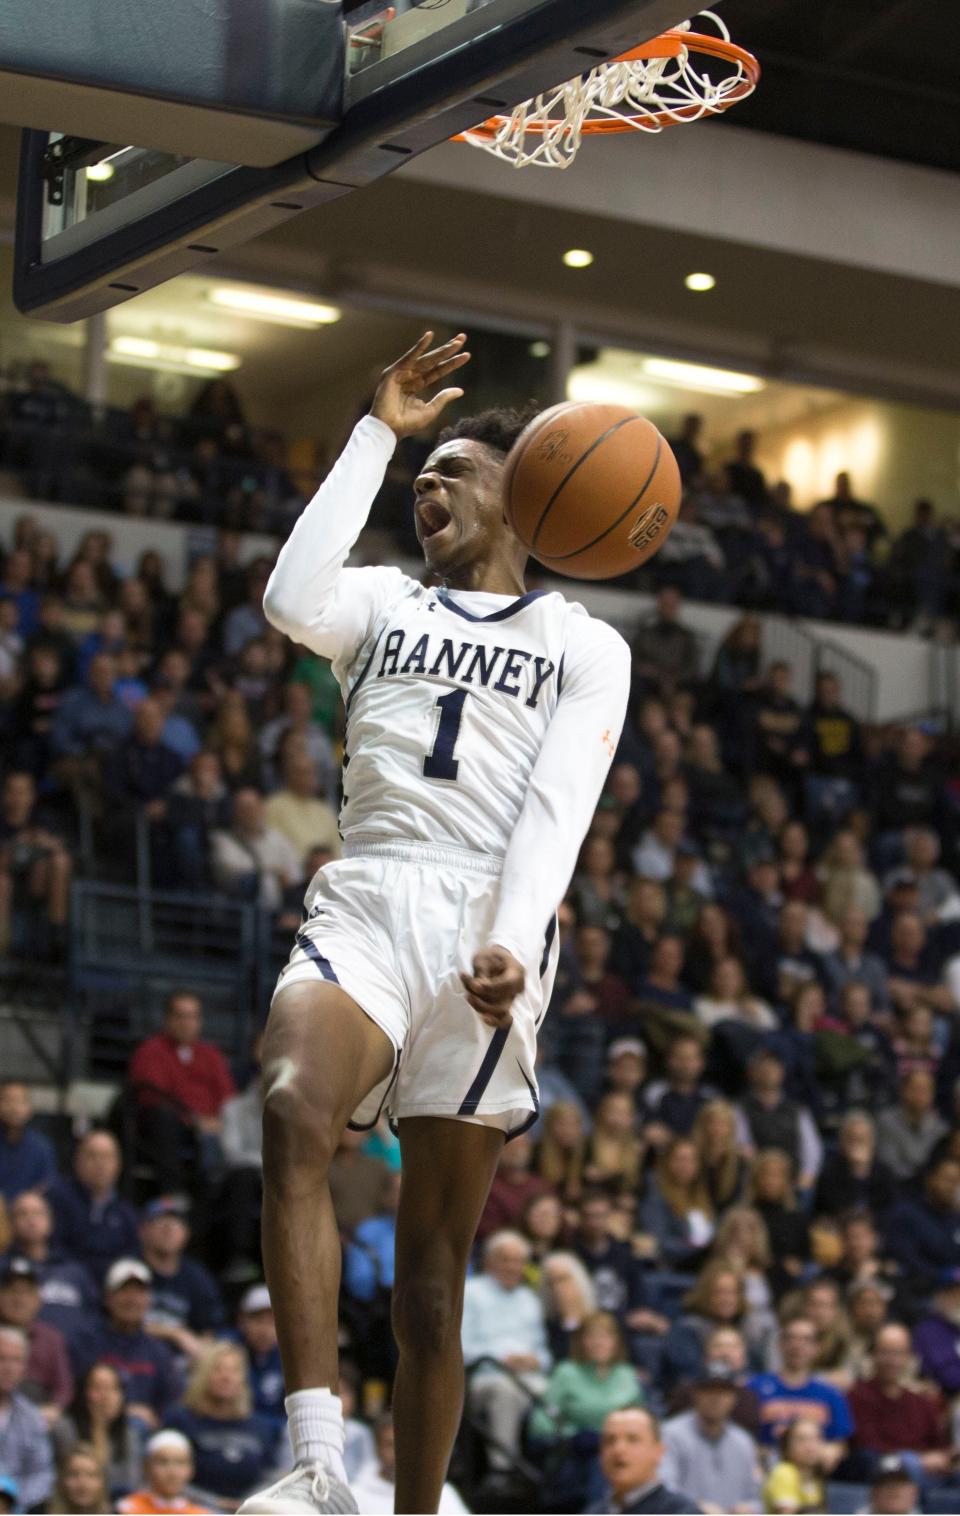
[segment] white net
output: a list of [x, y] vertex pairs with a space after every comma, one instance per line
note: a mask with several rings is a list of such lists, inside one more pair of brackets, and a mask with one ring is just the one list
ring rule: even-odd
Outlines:
[[463, 140], [519, 168], [534, 165], [566, 169], [574, 159], [585, 135], [633, 129], [654, 134], [668, 126], [719, 113], [754, 90], [757, 75], [747, 68], [754, 60], [721, 50], [711, 56], [722, 57], [731, 71], [716, 80], [699, 65], [699, 53], [709, 51], [703, 44], [715, 40], [710, 33], [701, 33], [699, 22], [711, 22], [721, 43], [730, 44], [729, 32], [719, 17], [708, 10], [697, 15], [697, 30], [686, 43], [683, 34], [693, 32], [690, 20], [664, 35], [675, 40], [675, 55], [615, 59], [517, 106], [510, 116], [498, 117], [463, 135]]

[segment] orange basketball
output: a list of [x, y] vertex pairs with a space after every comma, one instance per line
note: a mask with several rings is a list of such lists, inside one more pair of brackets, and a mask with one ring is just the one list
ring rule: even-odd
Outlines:
[[506, 459], [504, 482], [507, 516], [515, 532], [534, 557], [556, 573], [584, 579], [602, 579], [622, 575], [642, 565], [659, 549], [675, 522], [682, 494], [679, 470], [671, 448], [652, 422], [625, 407], [611, 404], [564, 402], [541, 413], [520, 435]]

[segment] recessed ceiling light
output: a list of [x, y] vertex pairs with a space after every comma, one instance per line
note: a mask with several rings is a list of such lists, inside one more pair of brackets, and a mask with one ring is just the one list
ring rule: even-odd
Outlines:
[[240, 366], [241, 358], [235, 354], [202, 348], [181, 346], [129, 335], [118, 335], [110, 340], [106, 356], [112, 361], [171, 372], [211, 375], [233, 371]]
[[684, 282], [687, 289], [694, 292], [706, 292], [712, 290], [716, 284], [716, 280], [714, 276], [706, 272], [692, 272], [686, 276]]
[[86, 179], [95, 182], [103, 182], [113, 178], [115, 170], [113, 164], [107, 160], [86, 166]]
[[528, 352], [531, 357], [538, 359], [545, 359], [551, 354], [551, 347], [550, 343], [543, 339], [539, 339], [529, 343]]
[[764, 381], [757, 376], [713, 367], [657, 357], [647, 357], [642, 360], [641, 369], [646, 376], [683, 387], [717, 393], [738, 394], [756, 393], [765, 387]]
[[590, 251], [585, 249], [574, 248], [566, 251], [562, 256], [563, 263], [570, 268], [580, 269], [589, 267], [594, 262], [594, 256]]
[[219, 307], [250, 315], [268, 321], [305, 328], [316, 328], [322, 325], [336, 323], [341, 317], [342, 311], [337, 307], [263, 289], [254, 289], [228, 285], [211, 289], [207, 295], [208, 300]]

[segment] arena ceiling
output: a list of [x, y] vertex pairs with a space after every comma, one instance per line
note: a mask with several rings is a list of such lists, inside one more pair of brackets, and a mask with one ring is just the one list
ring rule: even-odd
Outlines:
[[724, 0], [719, 10], [733, 37], [759, 56], [763, 69], [763, 87], [736, 111], [736, 125], [960, 173], [960, 7], [955, 0]]

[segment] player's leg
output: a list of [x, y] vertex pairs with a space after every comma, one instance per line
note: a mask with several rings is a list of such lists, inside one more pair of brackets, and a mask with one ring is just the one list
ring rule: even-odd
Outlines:
[[[272, 1006], [263, 1046], [264, 1140], [263, 1260], [275, 1316], [287, 1395], [290, 1433], [297, 1464], [309, 1468], [318, 1464], [342, 1480], [343, 1428], [337, 1389], [338, 1301], [341, 1247], [328, 1184], [328, 1170], [347, 1122], [364, 1097], [392, 1072], [395, 1054], [390, 1039], [338, 985], [299, 981], [278, 992]], [[243, 1503], [242, 1511], [356, 1509], [345, 1504], [326, 1504], [324, 1495], [312, 1495], [310, 1478], [300, 1486], [272, 1489]]]
[[393, 1323], [400, 1354], [393, 1399], [396, 1440], [396, 1512], [436, 1512], [463, 1406], [464, 1372], [460, 1335], [464, 1284], [470, 1252], [504, 1140], [502, 1130], [447, 1118], [427, 1117], [400, 1120], [399, 1129], [404, 1173], [397, 1230]]

